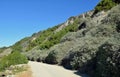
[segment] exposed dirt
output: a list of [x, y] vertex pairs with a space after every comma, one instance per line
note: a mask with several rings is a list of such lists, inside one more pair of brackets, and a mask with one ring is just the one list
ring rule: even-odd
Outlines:
[[16, 77], [32, 77], [32, 72], [30, 68], [28, 70], [17, 74], [17, 75], [14, 76]]

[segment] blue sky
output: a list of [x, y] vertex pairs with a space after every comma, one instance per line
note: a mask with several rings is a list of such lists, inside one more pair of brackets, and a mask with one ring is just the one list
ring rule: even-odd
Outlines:
[[78, 15], [85, 12], [93, 9], [97, 4], [100, 0], [0, 0], [0, 47], [6, 46], [10, 46], [11, 45], [23, 38], [27, 36], [29, 36], [36, 32], [41, 31], [39, 30], [44, 30], [48, 28], [56, 25], [66, 21], [69, 17]]

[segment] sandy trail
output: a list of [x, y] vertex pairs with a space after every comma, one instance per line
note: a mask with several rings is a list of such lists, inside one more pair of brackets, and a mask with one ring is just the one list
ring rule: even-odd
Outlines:
[[31, 68], [33, 75], [33, 77], [86, 77], [84, 76], [80, 76], [76, 74], [75, 75], [75, 71], [72, 71], [65, 69], [62, 67], [54, 65], [50, 65], [42, 63], [37, 62], [33, 62], [29, 61], [29, 63], [28, 63]]

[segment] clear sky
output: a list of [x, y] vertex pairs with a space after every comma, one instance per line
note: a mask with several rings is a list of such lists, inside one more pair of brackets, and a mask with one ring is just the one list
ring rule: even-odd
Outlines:
[[23, 38], [27, 36], [29, 36], [38, 31], [43, 30], [61, 23], [66, 21], [69, 17], [78, 15], [85, 12], [93, 9], [97, 4], [100, 0], [0, 0], [0, 47], [7, 46], [9, 46], [13, 44]]

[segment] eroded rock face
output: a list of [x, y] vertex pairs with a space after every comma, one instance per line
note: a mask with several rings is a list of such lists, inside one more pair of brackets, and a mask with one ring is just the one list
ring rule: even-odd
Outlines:
[[61, 26], [57, 28], [59, 29], [55, 30], [55, 32], [59, 32], [60, 31], [67, 26], [74, 23], [74, 20], [77, 18], [75, 17], [70, 17], [66, 22], [60, 25]]

